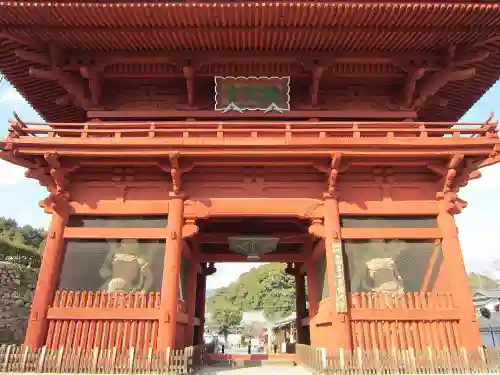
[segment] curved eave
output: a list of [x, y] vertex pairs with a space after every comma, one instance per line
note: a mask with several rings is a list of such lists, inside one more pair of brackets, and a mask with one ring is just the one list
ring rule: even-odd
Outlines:
[[500, 7], [499, 3], [358, 3], [354, 2], [338, 3], [158, 3], [131, 2], [127, 3], [14, 1], [0, 3], [0, 69], [9, 80], [47, 121], [62, 122], [80, 122], [86, 120], [86, 112], [78, 107], [56, 105], [54, 101], [66, 93], [55, 82], [38, 80], [27, 73], [33, 63], [19, 60], [14, 54], [15, 49], [36, 48], [54, 42], [64, 49], [103, 53], [115, 51], [137, 52], [156, 51], [178, 51], [187, 50], [213, 52], [220, 50], [248, 51], [291, 51], [299, 54], [313, 51], [336, 52], [382, 51], [389, 52], [435, 52], [448, 44], [469, 45], [491, 38], [498, 38], [498, 42], [483, 47], [491, 53], [489, 58], [478, 65], [476, 77], [468, 80], [449, 84], [439, 93], [449, 101], [446, 107], [431, 103], [420, 112], [420, 120], [457, 121], [500, 77]]

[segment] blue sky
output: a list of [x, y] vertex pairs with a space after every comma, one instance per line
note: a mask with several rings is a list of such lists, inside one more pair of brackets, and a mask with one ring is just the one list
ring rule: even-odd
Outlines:
[[[483, 271], [493, 276], [498, 267], [498, 278], [500, 278], [500, 262], [496, 268], [493, 261], [500, 258], [500, 238], [498, 234], [498, 208], [500, 208], [500, 164], [484, 169], [482, 179], [473, 181], [466, 187], [461, 190], [460, 196], [470, 204], [461, 215], [456, 216], [462, 248], [466, 265], [469, 271]], [[4, 197], [0, 205], [0, 216], [15, 218], [21, 225], [30, 224], [36, 227], [47, 227], [50, 219], [38, 206], [38, 202], [46, 196], [45, 189], [39, 186], [38, 181], [24, 178], [24, 170], [0, 160], [0, 196]], [[4, 82], [0, 90], [0, 137], [6, 136], [8, 127], [7, 120], [11, 118], [14, 110], [19, 114], [22, 119], [33, 121], [41, 120], [39, 116], [17, 92], [14, 88]], [[500, 118], [500, 80], [463, 116], [462, 121], [484, 121], [492, 111], [496, 112], [496, 119]], [[240, 274], [248, 270], [256, 264], [243, 263], [239, 264], [217, 264], [218, 272], [208, 280], [208, 288], [220, 287], [234, 281]]]

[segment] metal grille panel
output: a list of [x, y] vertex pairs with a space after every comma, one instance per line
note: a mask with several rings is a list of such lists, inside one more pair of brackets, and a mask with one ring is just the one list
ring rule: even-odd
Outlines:
[[114, 291], [140, 291], [157, 292], [161, 290], [165, 242], [158, 240], [129, 240], [125, 241], [115, 240], [94, 239], [90, 240], [70, 240], [65, 242], [65, 253], [58, 290], [85, 291], [109, 291], [113, 288], [119, 288]]
[[361, 241], [344, 241], [344, 248], [348, 265], [350, 292], [411, 292], [432, 291], [444, 259], [441, 247], [430, 241], [412, 240], [365, 240]]
[[317, 287], [316, 285], [317, 293], [316, 291], [319, 301], [320, 301], [329, 297], [329, 288], [327, 271], [326, 262], [326, 255], [324, 251], [315, 262], [316, 277]]
[[[182, 256], [181, 261], [180, 277], [179, 288], [179, 298], [184, 301], [187, 301], [188, 296], [189, 272], [189, 260]], [[195, 276], [194, 274], [193, 277]]]
[[165, 228], [167, 225], [167, 216], [98, 216], [74, 215], [70, 217], [67, 227], [97, 228]]
[[432, 216], [387, 216], [382, 217], [370, 216], [358, 216], [356, 217], [341, 217], [341, 226], [344, 228], [437, 228], [438, 226], [436, 217]]

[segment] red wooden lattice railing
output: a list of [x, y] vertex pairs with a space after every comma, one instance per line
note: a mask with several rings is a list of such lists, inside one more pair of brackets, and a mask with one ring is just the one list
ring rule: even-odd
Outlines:
[[[130, 293], [117, 292], [113, 293], [99, 292], [57, 291], [52, 305], [49, 309], [47, 316], [49, 323], [46, 345], [50, 348], [58, 347], [91, 349], [97, 347], [103, 349], [115, 348], [119, 351], [126, 350], [130, 348], [149, 348], [156, 349], [156, 344], [159, 326], [161, 294], [159, 292], [151, 293], [138, 292]], [[186, 304], [179, 300], [177, 305], [178, 317], [178, 336], [184, 337], [187, 320], [186, 309]]]
[[[479, 137], [498, 138], [497, 121], [492, 121], [485, 123], [419, 122], [342, 122], [324, 121], [314, 122], [314, 126], [308, 121], [250, 121], [198, 121], [194, 122], [182, 121], [156, 122], [101, 122], [79, 123], [46, 123], [10, 121], [10, 136], [16, 138], [30, 136], [49, 138], [82, 138], [86, 139], [99, 138], [148, 138], [152, 139], [165, 138], [193, 139], [208, 138], [225, 139], [229, 138], [246, 139], [268, 139], [283, 138], [287, 139], [336, 138], [352, 138], [409, 137], [416, 138], [439, 137]], [[457, 129], [456, 125], [463, 126]]]
[[459, 329], [459, 317], [458, 310], [454, 305], [451, 293], [437, 293], [423, 292], [421, 293], [351, 293], [349, 300], [353, 346], [365, 349], [376, 347], [382, 350], [392, 348], [400, 349], [433, 347], [438, 348], [460, 348]]
[[433, 293], [429, 292], [411, 293], [350, 293], [350, 308], [393, 309], [448, 309], [453, 308], [453, 299], [451, 293]]
[[428, 321], [411, 320], [407, 321], [371, 321], [364, 320], [360, 321], [351, 321], [351, 326], [353, 342], [353, 346], [365, 349], [370, 349], [376, 347], [382, 350], [387, 350], [394, 348], [400, 350], [410, 348], [423, 349], [427, 347], [440, 348], [460, 348], [460, 342], [458, 324], [458, 320]]

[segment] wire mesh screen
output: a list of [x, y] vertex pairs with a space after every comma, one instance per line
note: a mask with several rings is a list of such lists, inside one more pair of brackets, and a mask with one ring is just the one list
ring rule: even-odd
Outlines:
[[167, 225], [167, 216], [96, 216], [74, 215], [69, 217], [68, 227], [97, 228], [165, 228]]
[[316, 280], [317, 295], [320, 301], [329, 297], [329, 289], [327, 272], [326, 261], [326, 255], [324, 251], [315, 262]]
[[65, 242], [65, 253], [58, 290], [85, 291], [143, 291], [156, 292], [161, 290], [165, 242], [160, 240], [108, 240], [95, 239], [91, 240], [70, 240]]
[[382, 217], [368, 216], [360, 216], [356, 217], [341, 217], [341, 226], [344, 228], [437, 228], [437, 218], [433, 216], [386, 216]]
[[435, 244], [431, 241], [413, 240], [365, 240], [361, 241], [344, 241], [344, 250], [347, 258], [350, 292], [419, 292], [432, 291], [443, 262], [443, 254], [440, 246]]
[[186, 301], [188, 296], [188, 292], [189, 274], [189, 260], [182, 256], [181, 259], [180, 279], [179, 286], [179, 296], [178, 296], [181, 300]]

